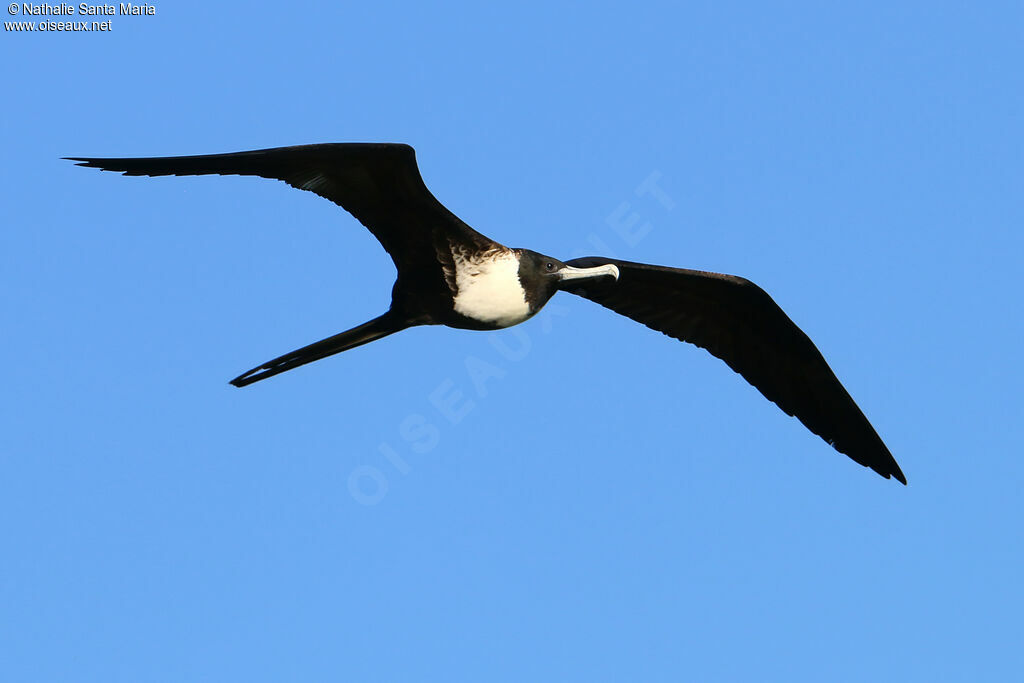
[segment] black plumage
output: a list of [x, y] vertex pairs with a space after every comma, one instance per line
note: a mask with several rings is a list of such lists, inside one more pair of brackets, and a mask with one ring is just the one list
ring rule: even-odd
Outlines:
[[905, 484], [906, 479], [889, 451], [811, 341], [760, 287], [740, 277], [590, 257], [563, 262], [525, 249], [509, 249], [473, 230], [448, 210], [427, 189], [418, 170], [413, 149], [407, 145], [346, 143], [298, 146], [226, 154], [151, 158], [69, 158], [81, 165], [131, 175], [252, 175], [281, 180], [296, 188], [311, 191], [343, 207], [367, 227], [393, 259], [398, 272], [389, 311], [371, 321], [263, 364], [231, 381], [241, 387], [415, 325], [439, 324], [468, 329], [496, 329], [521, 322], [537, 312], [559, 289], [577, 294], [677, 339], [697, 345], [721, 359], [778, 406], [854, 461]]

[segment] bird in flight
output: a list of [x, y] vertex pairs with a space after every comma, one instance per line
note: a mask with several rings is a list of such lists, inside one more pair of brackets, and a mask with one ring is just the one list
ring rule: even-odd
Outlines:
[[414, 326], [440, 324], [462, 329], [493, 330], [516, 325], [535, 315], [559, 289], [579, 295], [667, 335], [702, 348], [721, 359], [790, 416], [795, 416], [811, 431], [861, 465], [906, 484], [905, 477], [886, 446], [810, 340], [760, 287], [741, 277], [595, 257], [578, 258], [564, 262], [527, 249], [508, 248], [475, 231], [442, 205], [423, 184], [412, 146], [386, 143], [342, 143], [308, 145], [211, 155], [141, 158], [66, 158], [81, 165], [131, 176], [198, 175], [251, 175], [283, 181], [296, 188], [313, 192], [346, 209], [370, 231], [392, 258], [398, 271], [389, 311], [371, 321], [263, 363], [230, 382], [239, 388]]

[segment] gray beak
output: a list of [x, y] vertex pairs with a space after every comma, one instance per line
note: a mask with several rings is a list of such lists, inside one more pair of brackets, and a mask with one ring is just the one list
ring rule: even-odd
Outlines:
[[613, 263], [599, 266], [586, 268], [577, 268], [570, 266], [566, 266], [558, 271], [561, 281], [588, 279], [603, 276], [611, 276], [618, 281], [619, 275], [619, 270]]

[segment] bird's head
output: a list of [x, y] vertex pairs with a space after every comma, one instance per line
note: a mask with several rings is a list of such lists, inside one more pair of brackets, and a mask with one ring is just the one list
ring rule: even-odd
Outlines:
[[528, 298], [532, 295], [534, 299], [533, 304], [538, 308], [548, 301], [559, 289], [578, 288], [588, 281], [594, 280], [603, 281], [609, 278], [619, 279], [619, 269], [613, 264], [602, 264], [591, 267], [582, 268], [571, 266], [554, 258], [529, 250], [523, 249], [519, 251], [519, 279], [527, 293]]

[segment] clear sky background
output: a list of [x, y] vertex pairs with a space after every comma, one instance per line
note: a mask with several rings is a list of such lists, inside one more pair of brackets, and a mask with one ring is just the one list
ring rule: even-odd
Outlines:
[[[916, 2], [826, 9], [815, 3], [516, 4], [300, 3], [159, 2], [154, 17], [112, 17], [110, 33], [12, 33], [0, 37], [4, 78], [0, 313], [4, 364], [0, 419], [0, 678], [11, 681], [406, 681], [565, 680], [989, 681], [1017, 679], [1023, 667], [1021, 257], [1024, 246], [1024, 51], [1021, 4]], [[369, 233], [333, 204], [280, 183], [250, 178], [130, 178], [75, 167], [59, 157], [196, 154], [340, 140], [412, 143], [428, 187], [465, 221], [496, 240], [566, 258], [587, 253], [744, 275], [764, 287], [812, 338], [887, 443], [911, 482], [907, 488], [852, 463], [784, 414], [718, 360], [566, 293], [544, 315], [498, 335], [422, 327], [238, 391], [227, 380], [267, 359], [373, 318], [388, 307], [394, 266]], [[652, 176], [665, 196], [636, 192]]]

